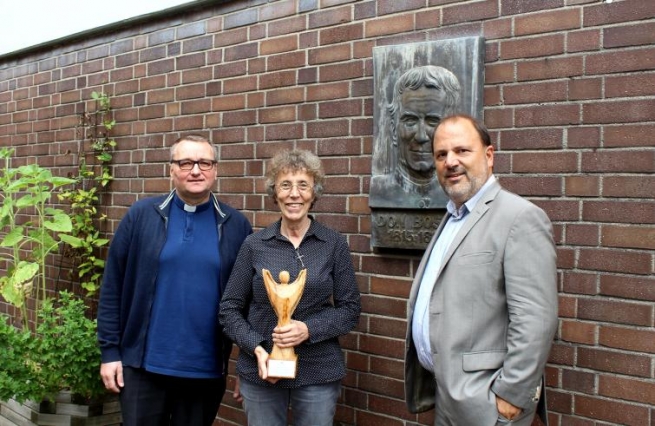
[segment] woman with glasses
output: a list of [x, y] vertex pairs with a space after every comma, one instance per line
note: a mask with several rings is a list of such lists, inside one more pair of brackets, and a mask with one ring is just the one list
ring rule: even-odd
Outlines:
[[[248, 237], [241, 248], [221, 303], [219, 319], [224, 331], [240, 348], [237, 369], [239, 380], [233, 396], [242, 401], [250, 426], [287, 426], [287, 411], [290, 406], [294, 425], [332, 426], [341, 382], [346, 373], [344, 358], [337, 337], [347, 334], [357, 325], [360, 311], [360, 297], [348, 246], [344, 236], [316, 221], [308, 212], [322, 195], [324, 174], [320, 159], [309, 151], [294, 150], [279, 153], [270, 161], [266, 176], [266, 190], [280, 211], [280, 219], [266, 228]], [[290, 281], [294, 281], [302, 270], [306, 270], [304, 290], [288, 325], [277, 327], [278, 319], [269, 299], [263, 276], [264, 268], [277, 278], [281, 271], [289, 271]], [[293, 348], [298, 357], [295, 378], [270, 377], [268, 360], [274, 343], [281, 348]]]

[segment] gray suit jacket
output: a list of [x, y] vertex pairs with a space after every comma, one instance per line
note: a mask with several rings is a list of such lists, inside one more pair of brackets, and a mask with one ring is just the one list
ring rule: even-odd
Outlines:
[[405, 384], [406, 402], [410, 412], [420, 412], [435, 408], [453, 425], [495, 425], [498, 415], [495, 403], [495, 394], [524, 410], [523, 418], [512, 424], [530, 424], [542, 389], [542, 376], [557, 325], [557, 286], [556, 255], [551, 223], [543, 211], [523, 198], [502, 189], [496, 182], [483, 195], [448, 249], [431, 296], [429, 308], [430, 340], [435, 370], [434, 375], [422, 367], [418, 361], [411, 328], [416, 299], [429, 255], [449, 215], [445, 217], [427, 249], [417, 271], [409, 297], [405, 366]]

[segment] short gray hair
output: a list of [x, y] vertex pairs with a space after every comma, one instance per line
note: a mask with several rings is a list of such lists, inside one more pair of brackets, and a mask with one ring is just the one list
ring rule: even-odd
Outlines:
[[275, 190], [275, 181], [279, 173], [284, 172], [305, 172], [314, 178], [314, 202], [318, 200], [323, 192], [324, 171], [321, 161], [317, 155], [307, 150], [296, 149], [294, 150], [288, 150], [280, 152], [270, 159], [266, 172], [266, 190], [268, 195], [272, 197], [276, 203], [277, 201]]

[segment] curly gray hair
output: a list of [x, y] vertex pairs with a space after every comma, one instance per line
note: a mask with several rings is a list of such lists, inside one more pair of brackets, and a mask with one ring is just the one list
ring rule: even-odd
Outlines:
[[277, 198], [275, 190], [275, 182], [278, 175], [284, 172], [305, 172], [313, 178], [314, 182], [314, 199], [312, 206], [319, 199], [323, 192], [324, 171], [321, 161], [318, 156], [309, 151], [305, 150], [296, 149], [294, 150], [288, 150], [280, 152], [273, 157], [269, 161], [266, 173], [266, 189], [267, 193], [274, 201], [277, 205]]

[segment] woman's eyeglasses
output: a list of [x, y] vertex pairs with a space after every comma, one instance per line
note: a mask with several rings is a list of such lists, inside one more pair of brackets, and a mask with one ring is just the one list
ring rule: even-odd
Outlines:
[[296, 187], [299, 192], [304, 193], [310, 192], [314, 186], [305, 181], [302, 181], [297, 183], [293, 183], [286, 181], [279, 183], [274, 186], [278, 191], [283, 193], [290, 192], [294, 186]]
[[192, 171], [196, 164], [201, 171], [208, 171], [212, 169], [217, 162], [210, 160], [200, 160], [196, 161], [188, 160], [171, 160], [170, 163], [175, 164], [181, 169], [179, 170], [188, 171]]

